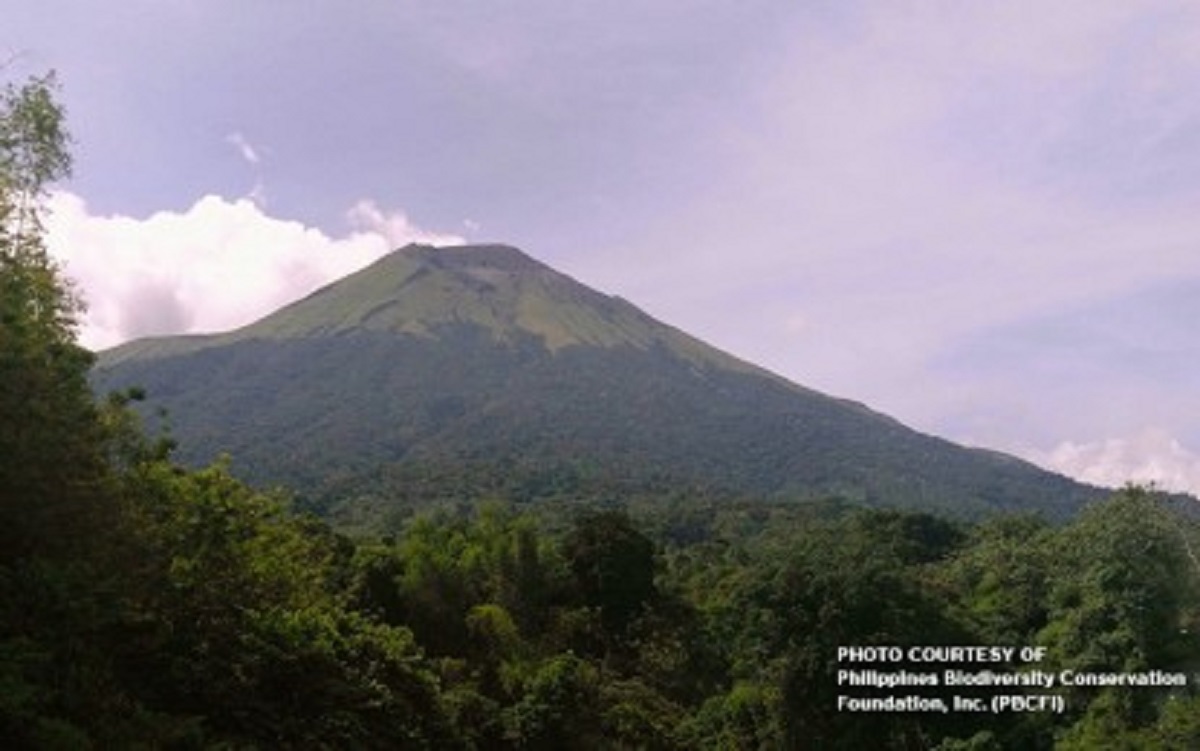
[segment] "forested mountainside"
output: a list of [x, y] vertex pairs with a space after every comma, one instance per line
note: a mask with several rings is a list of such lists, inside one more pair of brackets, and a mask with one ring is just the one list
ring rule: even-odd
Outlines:
[[224, 334], [140, 340], [101, 354], [93, 379], [100, 392], [136, 386], [146, 390], [150, 407], [165, 410], [183, 460], [197, 466], [229, 452], [235, 473], [260, 484], [285, 484], [311, 499], [313, 508], [355, 513], [354, 506], [385, 506], [387, 499], [438, 500], [462, 493], [463, 477], [523, 500], [592, 497], [606, 493], [667, 494], [681, 486], [716, 495], [806, 499], [834, 496], [859, 503], [933, 509], [968, 517], [1000, 510], [1037, 510], [1062, 519], [1101, 493], [1007, 455], [962, 447], [917, 432], [859, 404], [811, 391], [730, 356], [653, 319], [623, 300], [598, 293], [507, 246], [440, 248], [410, 246], [245, 328]]
[[46, 252], [39, 213], [46, 184], [70, 171], [68, 141], [51, 77], [0, 92], [0, 589], [0, 744], [6, 749], [1016, 749], [1188, 749], [1200, 746], [1198, 546], [1200, 526], [1145, 489], [1126, 488], [1056, 526], [1036, 515], [998, 514], [975, 524], [922, 512], [858, 507], [846, 500], [708, 498], [682, 485], [669, 497], [550, 498], [538, 504], [472, 494], [470, 481], [455, 498], [426, 504], [390, 533], [350, 538], [296, 507], [287, 492], [258, 490], [232, 475], [226, 461], [195, 469], [174, 462], [171, 441], [146, 434], [132, 405], [143, 395], [134, 389], [95, 398], [88, 378], [94, 358], [74, 340], [78, 304]]

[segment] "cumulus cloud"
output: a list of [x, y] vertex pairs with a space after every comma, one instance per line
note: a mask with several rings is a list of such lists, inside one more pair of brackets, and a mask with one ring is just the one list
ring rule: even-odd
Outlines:
[[1175, 492], [1187, 492], [1200, 497], [1200, 456], [1184, 446], [1167, 431], [1157, 427], [1148, 427], [1129, 437], [1079, 443], [1067, 441], [1035, 458], [1047, 467], [1087, 482], [1105, 486], [1118, 486], [1130, 483], [1152, 484], [1162, 489]]
[[351, 211], [352, 231], [344, 237], [333, 237], [299, 222], [272, 217], [250, 200], [205, 196], [185, 211], [161, 211], [143, 219], [117, 215], [92, 215], [84, 199], [65, 191], [52, 195], [47, 239], [49, 248], [81, 290], [88, 306], [80, 331], [82, 344], [96, 350], [141, 336], [220, 331], [242, 326], [329, 282], [362, 267], [395, 248], [408, 243], [455, 244], [463, 241], [457, 236], [423, 231], [401, 213], [387, 213], [370, 202], [361, 202]]

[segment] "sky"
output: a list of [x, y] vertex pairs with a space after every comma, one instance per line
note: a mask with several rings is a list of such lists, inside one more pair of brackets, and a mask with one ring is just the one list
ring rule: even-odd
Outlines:
[[1087, 481], [1114, 486], [1133, 480], [1200, 494], [1200, 84], [1200, 5], [1184, 0], [943, 1], [479, 0], [127, 0], [121, 3], [45, 0], [6, 8], [0, 32], [0, 80], [57, 70], [74, 140], [75, 175], [52, 195], [48, 242], [90, 305], [81, 329], [83, 343], [99, 349], [139, 336], [221, 330], [242, 325], [406, 243], [509, 243], [592, 287], [627, 298], [659, 319], [811, 388], [864, 403], [921, 430], [965, 444], [1003, 450]]

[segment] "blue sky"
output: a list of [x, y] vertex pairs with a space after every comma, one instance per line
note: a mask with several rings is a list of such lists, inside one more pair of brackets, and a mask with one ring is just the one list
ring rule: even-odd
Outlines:
[[83, 338], [97, 348], [139, 335], [211, 330], [239, 325], [410, 240], [509, 242], [595, 288], [626, 297], [661, 319], [809, 387], [864, 402], [924, 431], [1011, 452], [1092, 481], [1155, 480], [1166, 487], [1200, 489], [1200, 232], [1200, 7], [1190, 2], [797, 2], [793, 0], [608, 2], [367, 0], [352, 4], [318, 0], [131, 0], [117, 4], [46, 0], [6, 11], [0, 41], [6, 79], [57, 69], [76, 141], [76, 176], [55, 195], [51, 242], [91, 303]]

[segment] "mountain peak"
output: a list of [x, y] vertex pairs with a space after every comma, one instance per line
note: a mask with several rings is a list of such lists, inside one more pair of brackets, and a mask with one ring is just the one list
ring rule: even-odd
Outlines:
[[[488, 330], [494, 339], [510, 341], [524, 335], [539, 337], [550, 350], [573, 344], [601, 344], [633, 338], [632, 318], [642, 327], [651, 320], [627, 304], [594, 291], [510, 246], [494, 244], [439, 247], [412, 244], [393, 252], [366, 268], [332, 284], [238, 332], [241, 338], [288, 338], [351, 333], [355, 330], [435, 337], [448, 328], [472, 326]], [[613, 327], [629, 329], [620, 337]]]
[[623, 299], [595, 291], [511, 246], [502, 244], [443, 246], [411, 244], [383, 256], [365, 268], [328, 285], [248, 326], [216, 336], [179, 337], [137, 341], [103, 353], [106, 363], [133, 357], [168, 356], [241, 341], [307, 339], [367, 332], [435, 339], [452, 330], [471, 327], [487, 332], [494, 341], [513, 343], [523, 340], [538, 341], [552, 353], [568, 346], [653, 348], [662, 347], [687, 360], [740, 370], [758, 370], [652, 318]]
[[444, 268], [487, 268], [515, 272], [543, 270], [550, 270], [546, 266], [515, 247], [503, 244], [477, 244], [453, 246], [436, 246], [420, 244], [411, 244], [396, 251], [391, 255], [407, 256]]

